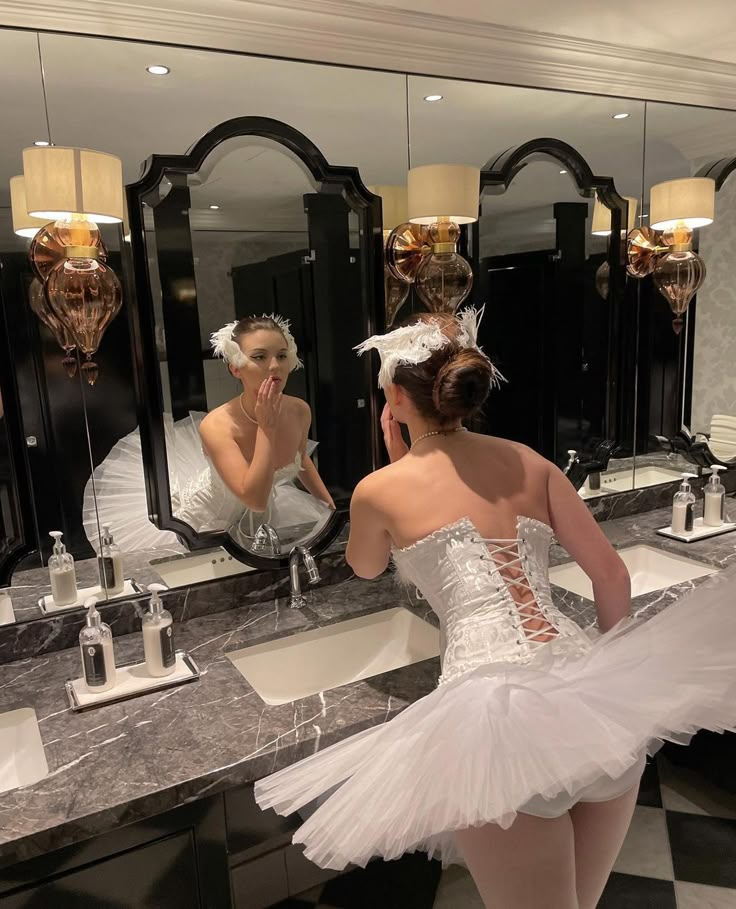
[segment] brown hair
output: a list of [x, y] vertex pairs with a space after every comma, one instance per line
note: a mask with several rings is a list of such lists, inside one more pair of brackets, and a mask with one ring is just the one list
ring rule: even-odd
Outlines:
[[477, 349], [461, 347], [457, 340], [460, 327], [456, 318], [448, 313], [420, 313], [406, 319], [402, 324], [407, 325], [435, 320], [451, 342], [433, 353], [428, 360], [418, 364], [396, 366], [393, 382], [406, 390], [420, 414], [424, 417], [441, 423], [468, 419], [480, 410], [488, 397], [494, 376], [494, 369], [488, 358]]
[[267, 316], [258, 317], [254, 316], [247, 316], [239, 320], [234, 327], [232, 333], [232, 338], [239, 344], [242, 336], [260, 330], [264, 330], [275, 331], [279, 333], [286, 339], [281, 328], [273, 319]]

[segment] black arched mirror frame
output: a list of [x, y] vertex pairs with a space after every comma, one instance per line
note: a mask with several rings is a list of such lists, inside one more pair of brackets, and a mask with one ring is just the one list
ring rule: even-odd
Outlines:
[[[208, 156], [222, 143], [230, 139], [249, 136], [267, 139], [285, 148], [303, 163], [322, 191], [340, 194], [359, 219], [359, 234], [361, 299], [365, 336], [383, 330], [381, 216], [380, 198], [372, 194], [363, 183], [356, 167], [330, 165], [313, 142], [293, 127], [274, 119], [262, 117], [239, 117], [219, 124], [194, 144], [187, 154], [177, 156], [153, 155], [146, 161], [140, 180], [126, 187], [129, 218], [132, 277], [135, 293], [131, 296], [129, 310], [135, 358], [136, 394], [150, 518], [161, 529], [175, 532], [191, 551], [220, 546], [240, 561], [257, 568], [271, 569], [288, 565], [288, 555], [265, 558], [244, 550], [225, 532], [199, 533], [172, 514], [164, 425], [163, 395], [157, 349], [154, 307], [143, 216], [143, 203], [150, 194], [155, 193], [164, 176], [175, 185], [183, 185], [188, 175], [198, 172]], [[370, 361], [365, 357], [366, 395], [371, 417], [370, 454], [374, 467], [379, 463], [379, 422]], [[326, 549], [344, 526], [348, 515], [347, 505], [339, 508], [328, 522], [308, 543], [315, 554]]]

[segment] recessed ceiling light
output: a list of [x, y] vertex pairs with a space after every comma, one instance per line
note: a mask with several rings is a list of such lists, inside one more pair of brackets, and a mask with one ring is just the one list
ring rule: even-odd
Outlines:
[[213, 204], [208, 207], [212, 210], [219, 210], [220, 208], [220, 206], [215, 204]]
[[562, 175], [564, 175], [568, 173], [568, 171], [564, 169], [562, 169], [558, 172]]
[[631, 115], [628, 113], [617, 113], [612, 116], [612, 119], [619, 120], [625, 119], [629, 117]]
[[166, 75], [170, 73], [170, 68], [164, 65], [149, 65], [146, 69], [149, 74], [160, 76]]
[[424, 101], [429, 102], [437, 102], [443, 100], [443, 95], [439, 94], [431, 94], [424, 97]]
[[34, 145], [40, 147], [46, 147], [50, 146], [51, 142], [44, 140], [36, 140], [35, 142], [34, 140]]

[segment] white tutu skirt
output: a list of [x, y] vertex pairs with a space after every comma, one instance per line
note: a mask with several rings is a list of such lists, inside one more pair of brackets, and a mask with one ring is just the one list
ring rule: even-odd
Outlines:
[[[236, 541], [248, 549], [258, 527], [265, 521], [278, 531], [284, 528], [301, 528], [301, 538], [310, 536], [330, 518], [332, 512], [328, 506], [295, 486], [293, 480], [300, 473], [301, 457], [297, 457], [294, 464], [277, 470], [267, 510], [261, 514], [250, 511], [232, 494], [207, 459], [202, 449], [199, 426], [206, 413], [192, 412], [189, 416], [174, 423], [169, 415], [164, 415], [165, 436], [173, 514], [199, 532], [229, 532]], [[135, 429], [116, 443], [102, 463], [96, 467], [85, 488], [83, 504], [83, 525], [89, 542], [95, 549], [99, 549], [99, 529], [108, 524], [121, 551], [155, 550], [182, 553], [188, 551], [173, 531], [161, 531], [149, 520], [142, 450], [139, 430]], [[318, 444], [308, 439], [306, 452], [311, 455]], [[282, 542], [289, 543], [289, 537], [285, 532]]]
[[255, 783], [257, 804], [288, 815], [328, 795], [296, 833], [293, 842], [304, 844], [306, 857], [320, 866], [341, 870], [349, 864], [365, 866], [374, 856], [392, 860], [407, 852], [424, 851], [448, 864], [462, 861], [455, 844], [454, 831], [493, 822], [506, 829], [529, 802], [569, 795], [571, 805], [598, 781], [604, 789], [669, 740], [684, 744], [699, 728], [722, 732], [736, 729], [736, 573], [732, 570], [719, 574], [645, 623], [627, 620], [598, 638], [585, 656], [565, 656], [563, 639], [542, 646], [531, 663], [492, 663], [442, 685], [385, 724], [362, 732]]
[[[140, 432], [137, 428], [114, 444], [103, 462], [95, 468], [85, 487], [82, 519], [87, 539], [95, 550], [99, 550], [99, 535], [102, 527], [106, 525], [110, 527], [116, 542], [123, 552], [146, 550], [166, 550], [178, 553], [187, 552], [186, 548], [173, 532], [160, 530], [149, 518]], [[170, 419], [165, 422], [167, 451], [174, 450], [173, 425]], [[172, 491], [175, 491], [175, 479], [172, 483]]]

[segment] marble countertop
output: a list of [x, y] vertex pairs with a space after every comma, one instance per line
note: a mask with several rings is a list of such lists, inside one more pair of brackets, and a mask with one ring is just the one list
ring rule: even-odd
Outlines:
[[[0, 712], [32, 706], [38, 717], [50, 774], [36, 784], [0, 794], [0, 864], [5, 866], [254, 780], [361, 729], [384, 722], [433, 688], [440, 670], [438, 660], [431, 660], [281, 706], [266, 706], [225, 655], [235, 649], [403, 603], [425, 619], [434, 619], [427, 605], [410, 601], [409, 594], [388, 575], [371, 582], [353, 579], [311, 592], [306, 609], [290, 610], [283, 599], [245, 606], [191, 619], [177, 626], [177, 646], [190, 652], [201, 669], [200, 681], [76, 715], [69, 710], [63, 682], [81, 673], [77, 648], [0, 666]], [[654, 535], [654, 530], [668, 523], [669, 511], [665, 510], [611, 521], [602, 525], [613, 544], [620, 547], [639, 542], [694, 558], [717, 568], [736, 563], [736, 534], [687, 545]], [[697, 580], [635, 599], [633, 608], [642, 614], [658, 612]], [[595, 619], [592, 602], [555, 590], [560, 607], [584, 626]], [[142, 658], [141, 635], [125, 635], [115, 641], [118, 664]], [[555, 545], [552, 552], [553, 564], [564, 560], [565, 553]]]

